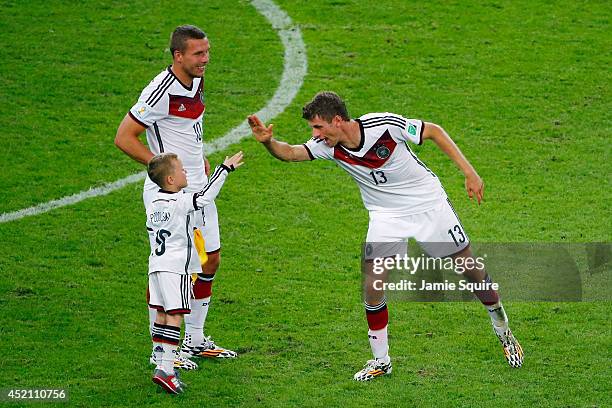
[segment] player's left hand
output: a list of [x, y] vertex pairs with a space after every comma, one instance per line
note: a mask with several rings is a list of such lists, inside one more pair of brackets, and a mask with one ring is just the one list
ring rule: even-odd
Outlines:
[[205, 173], [208, 178], [210, 175], [210, 164], [207, 158], [204, 158]]
[[243, 153], [244, 152], [240, 151], [239, 152], [230, 157], [226, 156], [224, 161], [223, 164], [227, 167], [229, 167], [232, 171], [236, 169], [244, 164], [243, 159]]
[[478, 174], [474, 173], [466, 176], [465, 184], [466, 190], [470, 198], [471, 199], [476, 198], [479, 205], [483, 199], [484, 193], [484, 183]]

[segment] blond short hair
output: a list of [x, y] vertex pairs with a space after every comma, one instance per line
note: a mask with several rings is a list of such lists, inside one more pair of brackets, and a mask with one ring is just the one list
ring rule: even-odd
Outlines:
[[164, 188], [166, 184], [166, 180], [167, 176], [171, 174], [174, 170], [175, 163], [178, 157], [175, 153], [162, 153], [153, 157], [148, 163], [147, 172], [150, 179], [157, 184], [160, 188]]

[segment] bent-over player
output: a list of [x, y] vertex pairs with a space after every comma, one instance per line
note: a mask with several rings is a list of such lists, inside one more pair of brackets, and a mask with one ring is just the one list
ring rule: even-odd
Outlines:
[[[393, 113], [370, 113], [355, 119], [350, 118], [343, 100], [333, 92], [320, 92], [303, 109], [303, 117], [312, 129], [312, 138], [302, 145], [292, 145], [273, 139], [272, 125], [266, 126], [253, 114], [248, 119], [254, 136], [276, 158], [285, 161], [304, 161], [318, 159], [332, 160], [349, 173], [359, 186], [363, 202], [370, 214], [366, 243], [400, 243], [413, 237], [428, 255], [434, 257], [473, 258], [468, 237], [438, 178], [412, 151], [407, 142], [420, 144], [425, 140], [431, 140], [459, 167], [466, 177], [465, 186], [470, 198], [476, 198], [480, 205], [485, 187], [480, 177], [449, 136], [440, 126], [417, 119], [409, 119]], [[367, 362], [364, 368], [354, 375], [354, 380], [365, 381], [390, 373], [392, 369], [387, 336], [388, 312], [384, 293], [366, 290], [365, 307], [369, 329], [368, 335], [374, 359]], [[495, 333], [502, 343], [506, 359], [511, 367], [520, 367], [523, 360], [522, 348], [509, 329], [507, 316], [495, 289], [474, 291], [489, 313]], [[473, 268], [463, 273], [470, 282], [492, 282], [484, 269]], [[371, 267], [372, 263], [366, 252], [366, 267]]]

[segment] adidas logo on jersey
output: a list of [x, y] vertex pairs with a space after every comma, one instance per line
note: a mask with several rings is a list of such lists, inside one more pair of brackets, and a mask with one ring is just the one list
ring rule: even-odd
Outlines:
[[178, 109], [179, 112], [182, 112], [186, 110], [186, 106], [185, 108], [184, 104], [181, 104]]

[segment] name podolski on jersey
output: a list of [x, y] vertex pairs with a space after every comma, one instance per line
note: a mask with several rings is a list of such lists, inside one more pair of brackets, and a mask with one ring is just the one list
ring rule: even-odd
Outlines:
[[162, 222], [166, 222], [171, 219], [171, 214], [168, 212], [155, 212], [151, 214], [150, 215], [150, 221], [153, 223]]

